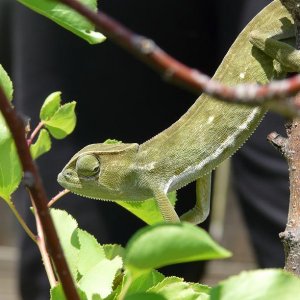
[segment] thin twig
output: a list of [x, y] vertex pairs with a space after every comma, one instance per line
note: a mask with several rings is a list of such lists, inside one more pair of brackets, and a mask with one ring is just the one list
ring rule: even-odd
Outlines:
[[[162, 77], [172, 83], [178, 84], [188, 89], [197, 93], [204, 92], [208, 94], [230, 102], [238, 102], [251, 105], [265, 105], [266, 107], [276, 111], [283, 111], [283, 113], [290, 115], [299, 113], [300, 105], [298, 101], [294, 102], [286, 96], [291, 96], [300, 90], [300, 74], [288, 79], [277, 81], [273, 81], [267, 85], [249, 84], [244, 84], [234, 87], [226, 86], [212, 79], [198, 70], [189, 67], [178, 61], [156, 45], [154, 41], [133, 32], [117, 21], [102, 12], [96, 13], [81, 3], [77, 0], [59, 0], [63, 3], [69, 6], [84, 16], [90, 21], [104, 34], [116, 43], [136, 56], [154, 69], [161, 73]], [[273, 99], [279, 99], [282, 101], [277, 101]], [[270, 99], [274, 100], [271, 104]]]
[[57, 235], [54, 225], [47, 206], [48, 200], [39, 174], [37, 168], [32, 159], [25, 135], [25, 127], [22, 119], [8, 101], [1, 87], [0, 88], [0, 110], [2, 113], [14, 139], [16, 147], [24, 173], [24, 181], [29, 189], [36, 207], [36, 213], [38, 214], [41, 224], [42, 229], [46, 238], [48, 252], [52, 258], [64, 291], [66, 298], [70, 300], [80, 300], [75, 287]]
[[42, 259], [47, 276], [51, 287], [52, 288], [56, 286], [57, 282], [55, 275], [55, 272], [52, 265], [51, 260], [51, 259], [47, 250], [45, 237], [44, 234], [38, 214], [36, 213], [36, 209], [34, 201], [30, 193], [29, 191], [29, 193], [32, 205], [34, 209], [34, 215], [35, 217], [38, 236], [37, 237], [37, 245], [39, 249]]
[[69, 190], [65, 189], [64, 190], [60, 192], [55, 196], [48, 202], [48, 206], [49, 208], [61, 198], [65, 195], [70, 192]]
[[30, 137], [27, 141], [29, 147], [31, 145], [35, 137], [44, 125], [44, 124], [42, 121], [40, 122], [39, 123], [32, 133]]

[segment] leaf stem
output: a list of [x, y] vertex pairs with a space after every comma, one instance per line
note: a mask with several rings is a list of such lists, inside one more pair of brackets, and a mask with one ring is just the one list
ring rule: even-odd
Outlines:
[[48, 202], [48, 208], [49, 208], [61, 198], [65, 195], [69, 193], [70, 191], [66, 189], [62, 191], [61, 191]]
[[26, 223], [17, 210], [13, 202], [11, 200], [9, 201], [5, 201], [8, 205], [11, 210], [22, 227], [29, 237], [36, 243], [37, 243], [37, 238], [27, 225]]
[[36, 208], [34, 202], [30, 193], [29, 192], [34, 210], [34, 214], [36, 221], [37, 231], [38, 235], [37, 240], [37, 245], [41, 254], [41, 255], [45, 269], [51, 288], [55, 287], [57, 284], [57, 282], [55, 274], [52, 263], [51, 264], [51, 259], [48, 252], [46, 245], [45, 237], [41, 226], [41, 222], [39, 217], [37, 213], [36, 212]]
[[39, 123], [31, 134], [30, 138], [27, 141], [29, 147], [32, 143], [35, 137], [44, 125], [43, 121], [40, 121]]

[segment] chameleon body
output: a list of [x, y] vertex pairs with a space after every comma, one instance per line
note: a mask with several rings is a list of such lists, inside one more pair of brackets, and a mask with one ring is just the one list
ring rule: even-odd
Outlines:
[[[258, 125], [265, 112], [261, 107], [251, 106], [221, 102], [206, 94], [202, 94], [184, 115], [167, 129], [142, 144], [95, 144], [89, 145], [74, 155], [58, 177], [59, 184], [77, 194], [92, 198], [107, 200], [139, 201], [154, 197], [163, 216], [166, 221], [179, 221], [177, 214], [167, 198], [167, 193], [180, 188], [193, 181], [197, 180], [197, 193], [196, 206], [184, 215], [181, 219], [196, 223], [202, 222], [207, 216], [209, 208], [210, 174], [215, 167], [235, 152], [246, 140]], [[300, 55], [293, 47], [294, 35], [294, 27], [291, 14], [296, 8], [298, 1], [292, 0], [275, 0], [257, 15], [240, 34], [221, 63], [213, 78], [228, 85], [236, 85], [250, 82], [267, 83], [271, 80], [285, 76], [287, 71], [300, 71]]]

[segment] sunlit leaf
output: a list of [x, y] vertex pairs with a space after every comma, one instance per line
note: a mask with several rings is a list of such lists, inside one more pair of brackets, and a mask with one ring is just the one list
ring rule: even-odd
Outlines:
[[[99, 32], [95, 31], [95, 26], [88, 21], [88, 20], [72, 9], [56, 0], [17, 0], [21, 3], [27, 6], [38, 13], [39, 13], [52, 20], [61, 26], [77, 35], [91, 44], [95, 44], [103, 42], [106, 38]], [[97, 0], [78, 0], [94, 11], [97, 11]]]
[[[115, 201], [117, 204], [123, 207], [141, 219], [146, 223], [150, 225], [165, 221], [164, 220], [160, 212], [155, 199], [151, 198], [144, 201], [134, 201], [130, 202], [120, 201]], [[173, 206], [174, 206], [177, 200], [176, 196], [176, 192], [172, 192], [168, 194], [168, 197]]]
[[[16, 189], [21, 181], [22, 173], [21, 167], [18, 156], [13, 139], [4, 119], [3, 115], [0, 112], [0, 197], [7, 201], [10, 201], [10, 196]], [[8, 75], [0, 64], [0, 85], [3, 90], [9, 101], [13, 100], [12, 99], [13, 90], [12, 83]]]
[[30, 146], [30, 151], [33, 158], [36, 159], [43, 154], [51, 150], [51, 140], [48, 131], [44, 129], [42, 129], [39, 134], [38, 138], [36, 142]]
[[155, 269], [164, 266], [178, 263], [212, 259], [217, 259], [229, 257], [230, 253], [213, 241], [207, 233], [202, 229], [187, 223], [177, 223], [175, 224], [165, 223], [145, 227], [137, 232], [130, 240], [126, 246], [125, 265], [134, 273], [144, 272], [150, 269]]
[[282, 270], [270, 269], [268, 270], [260, 270], [244, 272], [239, 275], [231, 277], [218, 285], [212, 289], [210, 300], [276, 300], [294, 300], [299, 298], [300, 292], [300, 279]]

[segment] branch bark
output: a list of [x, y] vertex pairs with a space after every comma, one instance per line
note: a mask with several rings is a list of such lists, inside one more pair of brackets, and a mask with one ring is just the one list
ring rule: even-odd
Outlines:
[[284, 232], [279, 235], [283, 243], [285, 252], [285, 270], [286, 270], [300, 277], [300, 119], [298, 118], [293, 120], [293, 122], [287, 125], [287, 130], [288, 138], [285, 145], [285, 156], [287, 160], [289, 168], [290, 192], [290, 198], [288, 218], [287, 224]]
[[198, 70], [189, 67], [178, 61], [156, 45], [154, 41], [143, 36], [136, 34], [117, 21], [102, 12], [96, 13], [81, 3], [77, 0], [59, 0], [63, 3], [72, 8], [85, 17], [91, 22], [104, 34], [117, 44], [126, 49], [145, 63], [160, 73], [165, 80], [175, 84], [180, 85], [198, 94], [204, 92], [225, 101], [253, 105], [260, 105], [288, 116], [299, 114], [300, 102], [288, 97], [296, 94], [300, 89], [300, 74], [288, 79], [277, 81], [272, 81], [272, 83], [266, 85], [250, 84], [245, 84], [234, 87], [226, 86], [212, 79]]
[[52, 220], [47, 205], [47, 197], [39, 174], [36, 166], [31, 157], [25, 134], [25, 129], [23, 120], [9, 103], [1, 87], [0, 88], [0, 110], [4, 117], [14, 139], [17, 150], [24, 173], [24, 182], [29, 190], [35, 205], [37, 214], [40, 220], [43, 232], [46, 238], [47, 249], [54, 263], [57, 272], [63, 287], [64, 292], [68, 300], [79, 300], [79, 298], [75, 287], [66, 261]]
[[[291, 122], [286, 124], [286, 130], [288, 137], [285, 144], [285, 152], [284, 153], [288, 163], [289, 169], [290, 193], [290, 197], [288, 217], [287, 224], [284, 232], [279, 235], [283, 243], [285, 252], [285, 269], [295, 275], [300, 277], [300, 118], [294, 118]], [[296, 49], [300, 50], [300, 17], [298, 9], [294, 9], [292, 13], [295, 24]], [[300, 92], [296, 96], [296, 101], [300, 101]]]

